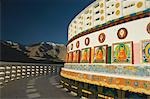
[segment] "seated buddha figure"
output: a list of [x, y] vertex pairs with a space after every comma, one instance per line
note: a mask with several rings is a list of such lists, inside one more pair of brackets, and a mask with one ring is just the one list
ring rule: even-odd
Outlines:
[[119, 47], [118, 51], [118, 55], [117, 59], [120, 61], [126, 61], [127, 57], [125, 46], [124, 44], [120, 44]]
[[76, 56], [77, 58], [76, 53], [77, 52], [74, 52], [73, 55], [73, 62], [76, 62]]
[[83, 50], [85, 51], [82, 53], [82, 61], [84, 62], [88, 62], [88, 55], [87, 50]]
[[97, 50], [96, 55], [96, 61], [103, 61], [103, 51], [101, 47]]

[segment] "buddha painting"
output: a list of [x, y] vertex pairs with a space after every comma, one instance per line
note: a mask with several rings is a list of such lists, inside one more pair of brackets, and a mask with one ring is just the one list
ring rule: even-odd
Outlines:
[[114, 45], [113, 48], [113, 62], [118, 63], [132, 63], [132, 44], [131, 46], [132, 42], [131, 44], [129, 43], [118, 43]]
[[126, 61], [127, 57], [127, 51], [124, 44], [120, 44], [118, 47], [117, 58], [119, 61]]
[[76, 62], [78, 63], [80, 60], [80, 50], [77, 50], [76, 53]]
[[78, 63], [79, 62], [79, 58], [80, 52], [79, 50], [75, 51], [73, 53], [73, 61], [74, 63]]
[[72, 51], [70, 54], [69, 52], [69, 60], [68, 58], [69, 61], [67, 62], [71, 63], [72, 61], [73, 55]]
[[84, 49], [83, 49], [81, 53], [81, 61], [82, 63], [86, 63], [90, 61], [90, 49], [88, 48]]
[[101, 49], [97, 50], [96, 55], [96, 59], [100, 61], [103, 61], [103, 50], [100, 48]]
[[97, 63], [105, 63], [106, 61], [106, 54], [107, 46], [97, 46], [99, 47], [95, 47], [94, 52], [94, 62]]
[[73, 54], [73, 62], [76, 63], [76, 57], [77, 59], [76, 51], [74, 51]]

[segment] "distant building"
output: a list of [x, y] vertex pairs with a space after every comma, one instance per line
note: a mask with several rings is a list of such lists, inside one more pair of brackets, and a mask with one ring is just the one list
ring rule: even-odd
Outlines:
[[[67, 49], [66, 62], [64, 67], [61, 72], [61, 77], [81, 82], [96, 85], [99, 97], [104, 98], [117, 98], [115, 97], [122, 98], [147, 98], [150, 94], [150, 0], [97, 0], [91, 4], [82, 11], [73, 19], [69, 25], [68, 30], [68, 42]], [[101, 91], [98, 90], [98, 87], [101, 87]]]

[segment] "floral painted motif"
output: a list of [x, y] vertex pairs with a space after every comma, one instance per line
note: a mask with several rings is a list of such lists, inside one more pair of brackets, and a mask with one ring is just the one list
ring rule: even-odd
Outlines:
[[128, 33], [126, 28], [120, 28], [118, 31], [117, 35], [119, 39], [123, 39], [126, 38], [126, 37]]
[[98, 64], [97, 65], [95, 64], [96, 65], [92, 64], [94, 65], [90, 64], [82, 64], [84, 63], [80, 64], [73, 63], [69, 64], [65, 64], [65, 68], [76, 70], [83, 71], [85, 71], [99, 73], [109, 74], [118, 75], [128, 76], [141, 77], [150, 77], [150, 66], [148, 65], [141, 66], [137, 65], [126, 65], [128, 66], [124, 65], [110, 65], [100, 64], [102, 65]]
[[101, 33], [98, 38], [99, 42], [102, 43], [105, 41], [106, 37], [104, 33]]

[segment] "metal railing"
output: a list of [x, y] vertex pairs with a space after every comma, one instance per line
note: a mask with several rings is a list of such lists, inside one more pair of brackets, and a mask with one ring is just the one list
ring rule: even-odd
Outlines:
[[37, 76], [43, 75], [54, 74], [59, 74], [60, 72], [61, 67], [65, 66], [63, 65], [65, 64], [46, 64], [30, 63], [13, 63], [5, 62], [1, 62], [0, 67], [0, 85], [4, 85], [9, 82], [12, 81], [24, 78], [32, 77]]

